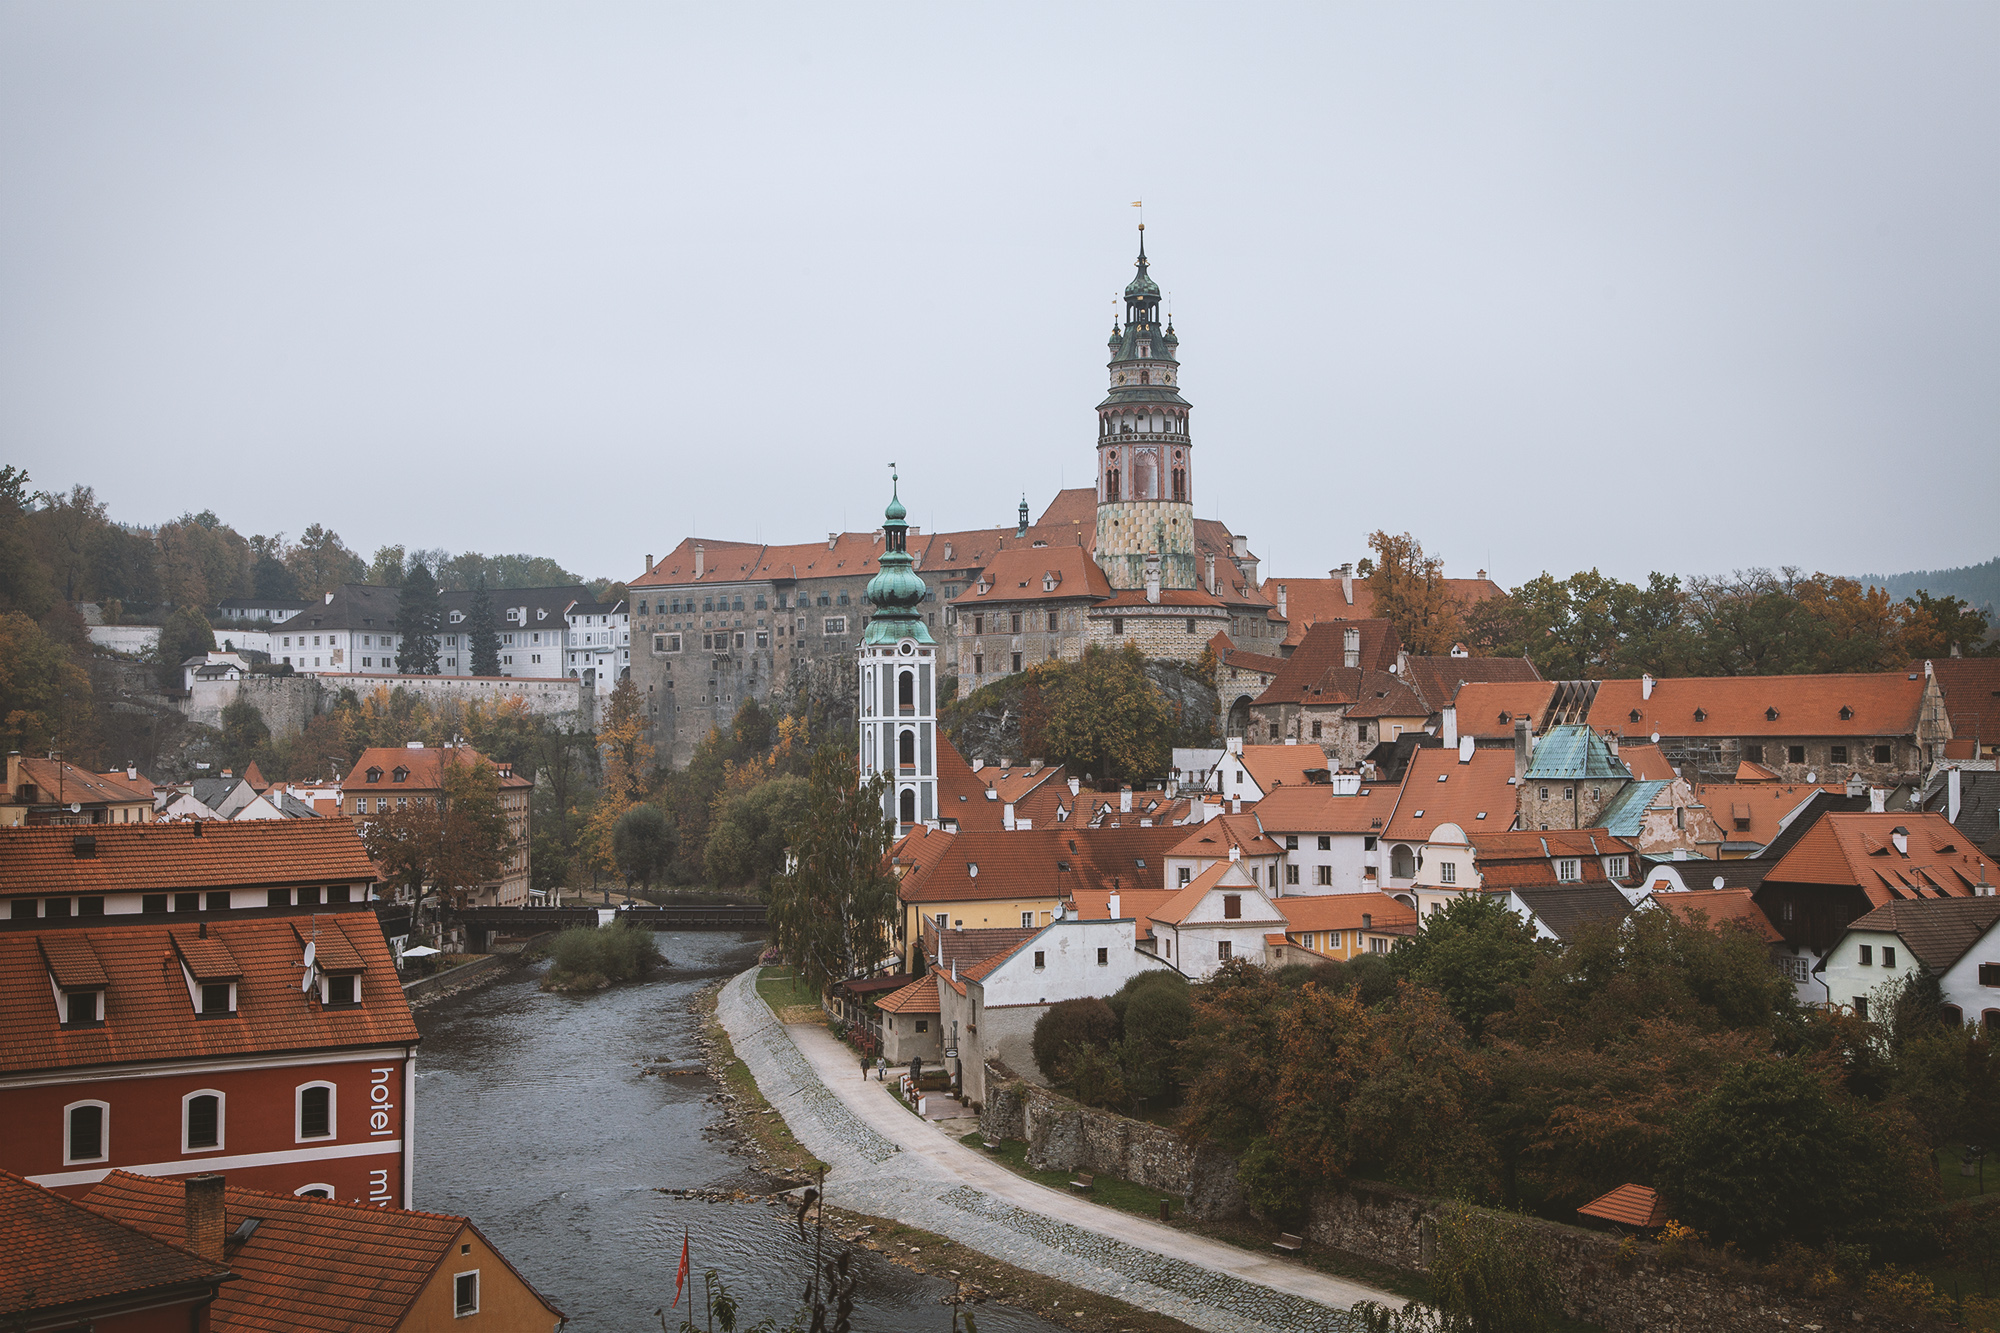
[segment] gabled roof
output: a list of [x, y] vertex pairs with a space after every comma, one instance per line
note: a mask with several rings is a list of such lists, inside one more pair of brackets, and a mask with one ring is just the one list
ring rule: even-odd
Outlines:
[[1274, 835], [1335, 833], [1354, 834], [1382, 834], [1394, 810], [1400, 788], [1392, 783], [1381, 782], [1364, 785], [1356, 795], [1339, 795], [1330, 785], [1284, 786], [1266, 796], [1255, 805], [1254, 815], [1265, 830]]
[[1687, 678], [1664, 678], [1654, 681], [1650, 698], [1643, 698], [1643, 681], [1627, 679], [1603, 680], [1588, 713], [1591, 726], [1601, 732], [1615, 729], [1619, 735], [1693, 737], [1908, 736], [1916, 732], [1924, 686], [1922, 672]]
[[2000, 897], [1985, 895], [1967, 898], [1894, 901], [1880, 905], [1850, 924], [1849, 930], [1886, 932], [1899, 936], [1915, 957], [1933, 972], [1942, 973], [1957, 963], [2000, 919]]
[[[1254, 893], [1261, 893], [1260, 887], [1245, 871], [1240, 862], [1222, 861], [1207, 868], [1190, 883], [1151, 911], [1150, 921], [1176, 926], [1183, 924], [1189, 916], [1213, 890], [1246, 889]], [[1270, 916], [1257, 915], [1240, 918], [1241, 925], [1268, 920], [1283, 920], [1275, 913]]]
[[[1979, 863], [1984, 859], [1941, 815], [1924, 812], [1826, 814], [1816, 822], [1770, 870], [1766, 882], [1851, 886], [1861, 889], [1877, 908], [1902, 898], [1968, 897], [1980, 876]], [[1905, 851], [1898, 851], [1895, 844], [1899, 831], [1904, 835]]]
[[1577, 1209], [1579, 1214], [1599, 1218], [1632, 1227], [1647, 1228], [1663, 1226], [1668, 1219], [1664, 1206], [1653, 1188], [1627, 1183]]
[[1540, 680], [1538, 671], [1527, 658], [1504, 657], [1463, 657], [1447, 655], [1410, 655], [1403, 659], [1400, 670], [1403, 678], [1425, 703], [1427, 712], [1436, 713], [1452, 701], [1463, 685], [1481, 682], [1532, 682]]
[[[111, 1219], [10, 1172], [0, 1171], [0, 1250], [7, 1258], [0, 1266], [0, 1312], [25, 1319], [21, 1327], [55, 1327], [36, 1318], [34, 1314], [90, 1302], [154, 1296], [165, 1302], [179, 1289], [187, 1289], [184, 1299], [197, 1299], [202, 1286], [227, 1279], [227, 1269], [125, 1223]], [[74, 1326], [84, 1327], [88, 1321], [79, 1314]]]
[[1105, 575], [1087, 551], [1077, 545], [1052, 545], [1045, 547], [1018, 547], [997, 553], [981, 570], [979, 581], [968, 584], [952, 603], [964, 615], [990, 604], [1003, 605], [1012, 602], [1040, 602], [1066, 599], [1105, 600], [1115, 595]]
[[1672, 781], [1652, 780], [1629, 782], [1598, 815], [1598, 822], [1612, 834], [1623, 837], [1638, 837], [1642, 833], [1645, 812], [1651, 808], [1656, 797], [1671, 788]]
[[[1845, 800], [1845, 786], [1761, 783], [1694, 784], [1692, 789], [1697, 801], [1706, 807], [1730, 840], [1768, 846], [1781, 833], [1781, 825], [1812, 798], [1823, 793]], [[1866, 798], [1861, 798], [1861, 808], [1866, 809]]]
[[1365, 928], [1385, 933], [1414, 933], [1417, 926], [1416, 911], [1390, 895], [1378, 892], [1306, 895], [1288, 895], [1273, 900], [1273, 905], [1286, 918], [1288, 932], [1364, 929], [1363, 915], [1369, 918]]
[[[1373, 594], [1366, 577], [1357, 575], [1351, 580], [1352, 602], [1344, 595], [1342, 581], [1337, 572], [1327, 578], [1266, 578], [1261, 585], [1274, 598], [1276, 585], [1283, 584], [1287, 589], [1287, 611], [1292, 628], [1286, 642], [1299, 643], [1311, 625], [1317, 622], [1366, 619], [1373, 617]], [[1448, 578], [1444, 580], [1450, 594], [1466, 606], [1503, 594], [1503, 590], [1488, 578]]]
[[[1152, 931], [1152, 914], [1176, 895], [1178, 891], [1155, 888], [1136, 889], [1126, 888], [1119, 892], [1119, 911], [1117, 919], [1134, 918], [1136, 936], [1141, 939], [1149, 937]], [[1079, 889], [1070, 902], [1077, 918], [1081, 920], [1113, 920], [1109, 907], [1110, 889], [1106, 888]]]
[[[397, 1329], [432, 1279], [458, 1256], [460, 1238], [470, 1232], [557, 1318], [562, 1317], [465, 1217], [224, 1187], [225, 1235], [249, 1217], [260, 1221], [246, 1241], [228, 1246], [226, 1262], [237, 1278], [223, 1286], [211, 1311], [216, 1329], [316, 1333]], [[166, 1242], [184, 1236], [183, 1182], [114, 1171], [85, 1197], [84, 1207]], [[500, 1295], [489, 1286], [487, 1300]]]
[[[8, 829], [0, 839], [0, 897], [46, 893], [87, 894], [219, 889], [228, 887], [312, 883], [373, 883], [377, 875], [351, 823], [345, 820], [304, 820], [245, 823], [191, 822], [95, 825], [82, 830], [67, 826]], [[79, 831], [95, 836], [94, 855], [78, 856], [73, 843]]]
[[939, 1014], [941, 1007], [936, 973], [927, 973], [924, 977], [880, 999], [876, 1006], [887, 1013]]
[[1773, 782], [1783, 781], [1782, 775], [1766, 766], [1747, 760], [1740, 760], [1732, 781], [1741, 784]]
[[1161, 884], [1166, 852], [1186, 836], [1187, 828], [1129, 824], [1096, 828], [1075, 824], [1002, 832], [964, 832], [953, 834], [919, 828], [899, 839], [894, 850], [901, 873], [898, 892], [904, 902], [990, 901], [1017, 897], [1071, 898], [1079, 889]]
[[1725, 922], [1734, 923], [1753, 932], [1768, 944], [1780, 943], [1783, 938], [1754, 899], [1754, 888], [1723, 888], [1649, 894], [1647, 900], [1685, 920], [1691, 920], [1694, 913], [1700, 912], [1711, 926], [1719, 928]]
[[1221, 664], [1234, 669], [1252, 672], [1274, 677], [1284, 666], [1286, 658], [1254, 653], [1236, 648], [1226, 632], [1218, 631], [1208, 642], [1207, 646]]
[[[79, 803], [89, 805], [152, 801], [153, 783], [143, 777], [129, 780], [124, 771], [97, 773], [62, 760], [23, 756], [18, 760], [20, 782], [36, 787], [34, 804]], [[21, 800], [17, 790], [0, 793], [0, 801], [12, 803]]]
[[1526, 774], [1527, 780], [1560, 780], [1625, 779], [1630, 777], [1629, 769], [1610, 753], [1609, 745], [1587, 726], [1575, 724], [1552, 726], [1534, 746]]
[[1297, 787], [1311, 785], [1307, 775], [1309, 771], [1329, 769], [1329, 761], [1320, 746], [1309, 744], [1287, 745], [1246, 745], [1238, 755], [1225, 755], [1223, 763], [1239, 762], [1262, 793], [1268, 794], [1286, 786]]
[[1097, 502], [1094, 487], [1060, 489], [1035, 523], [1037, 528], [1056, 528], [1073, 527], [1085, 533], [1086, 539], [1094, 544]]
[[1517, 720], [1527, 720], [1532, 731], [1538, 731], [1556, 688], [1554, 683], [1536, 679], [1499, 681], [1469, 680], [1459, 687], [1449, 701], [1457, 710], [1457, 732], [1460, 737], [1469, 735], [1482, 740], [1512, 740]]
[[[2000, 657], [1970, 658], [1944, 657], [1932, 661], [1934, 673], [1945, 699], [1945, 705], [1954, 738], [1976, 740], [1983, 746], [2000, 745]], [[1918, 661], [1911, 664], [1910, 671], [1922, 673], [1924, 663]]]
[[1413, 752], [1385, 838], [1403, 841], [1424, 841], [1440, 823], [1455, 823], [1476, 839], [1484, 828], [1497, 832], [1510, 828], [1516, 817], [1518, 802], [1514, 779], [1514, 756], [1511, 749], [1475, 749], [1467, 762], [1460, 762], [1458, 751], [1439, 748], [1421, 748]]
[[1669, 781], [1678, 776], [1658, 744], [1648, 743], [1621, 745], [1617, 758], [1626, 765], [1636, 780], [1658, 780]]
[[[1396, 662], [1401, 643], [1392, 623], [1384, 618], [1321, 624], [1306, 633], [1256, 703], [1260, 705], [1316, 703], [1351, 703], [1358, 693], [1360, 672], [1387, 672]], [[1345, 667], [1345, 639], [1348, 630], [1358, 633], [1358, 660], [1354, 668]]]
[[[446, 759], [454, 757], [465, 762], [498, 767], [501, 772], [500, 784], [503, 788], [532, 786], [530, 779], [515, 772], [510, 765], [497, 763], [469, 746], [448, 746], [438, 747], [371, 747], [363, 752], [342, 785], [343, 792], [361, 792], [381, 794], [439, 789]], [[369, 773], [380, 769], [378, 780], [369, 781]], [[395, 777], [399, 770], [405, 775], [400, 781]]]
[[1556, 859], [1577, 859], [1582, 883], [1601, 883], [1609, 881], [1601, 858], [1622, 855], [1628, 857], [1628, 873], [1634, 870], [1635, 847], [1602, 828], [1577, 830], [1489, 831], [1482, 827], [1468, 831], [1482, 886], [1491, 889], [1556, 882]]
[[1228, 858], [1231, 847], [1240, 848], [1243, 855], [1249, 857], [1275, 855], [1283, 849], [1277, 838], [1265, 833], [1255, 812], [1223, 814], [1190, 830], [1176, 830], [1184, 835], [1165, 855], [1177, 858]]
[[[148, 923], [0, 933], [0, 1072], [14, 1073], [171, 1060], [218, 1059], [253, 1054], [414, 1043], [419, 1037], [374, 914], [360, 911], [314, 916], [320, 940], [337, 935], [365, 962], [361, 1004], [328, 1010], [300, 991], [302, 953], [292, 917], [210, 921], [205, 941], [193, 930]], [[106, 1020], [101, 1027], [64, 1031], [47, 978], [56, 954], [66, 950], [64, 966], [79, 965], [77, 951], [86, 950], [102, 972]], [[200, 972], [239, 974], [236, 1015], [197, 1022], [177, 960], [192, 958]]]
[[1511, 889], [1512, 895], [1523, 903], [1536, 918], [1560, 940], [1569, 942], [1589, 926], [1618, 922], [1632, 910], [1630, 901], [1615, 887], [1603, 881], [1535, 886], [1518, 886]]
[[1040, 927], [953, 929], [940, 930], [934, 919], [925, 916], [921, 920], [922, 945], [925, 956], [935, 963], [947, 966], [954, 961], [964, 966], [981, 961], [996, 954], [1010, 952], [1026, 939], [1039, 933]]

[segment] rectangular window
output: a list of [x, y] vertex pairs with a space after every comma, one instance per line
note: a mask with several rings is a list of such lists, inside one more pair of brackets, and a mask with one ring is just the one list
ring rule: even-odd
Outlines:
[[1041, 971], [1045, 966], [1045, 955], [1044, 951], [1035, 951], [1034, 956], [1034, 968]]
[[1022, 654], [1017, 652], [1011, 655], [1012, 671], [1017, 673], [1021, 671], [1022, 667]]
[[1316, 740], [1322, 738], [1322, 731], [1323, 725], [1321, 721], [1316, 720], [1311, 723], [1311, 738]]
[[1223, 900], [1223, 915], [1225, 919], [1234, 920], [1241, 919], [1242, 913], [1242, 902], [1241, 895], [1235, 894], [1225, 894]]
[[1024, 911], [1020, 913], [1020, 924], [1023, 929], [1028, 929], [1033, 927], [1034, 923], [1034, 915], [1032, 911]]
[[184, 1104], [184, 1152], [220, 1147], [220, 1096], [213, 1094], [190, 1096]]
[[916, 1032], [920, 1034], [928, 1032], [928, 1020], [920, 1018], [916, 1020], [915, 1027]]
[[50, 918], [70, 916], [71, 904], [69, 898], [49, 898], [44, 901], [44, 908], [43, 915]]
[[1844, 745], [1832, 745], [1830, 749], [1829, 759], [1831, 763], [1844, 765], [1849, 762], [1849, 748]]
[[219, 912], [231, 910], [231, 899], [229, 891], [212, 891], [207, 894], [205, 905], [208, 912]]
[[1369, 953], [1389, 953], [1389, 941], [1381, 937], [1369, 937]]
[[1112, 635], [1121, 637], [1124, 633], [1124, 621], [1122, 617], [1112, 617]]
[[1785, 957], [1780, 959], [1780, 971], [1793, 983], [1803, 983], [1809, 980], [1809, 966], [1806, 959], [1799, 957]]
[[1287, 885], [1298, 885], [1300, 881], [1300, 867], [1295, 864], [1288, 864], [1285, 868], [1285, 881]]
[[1010, 618], [1010, 632], [1016, 634], [1020, 633], [1022, 629], [1022, 619], [1020, 613], [1013, 613]]
[[1752, 744], [1745, 747], [1745, 757], [1749, 762], [1761, 763], [1763, 759], [1763, 745]]
[[1298, 850], [1298, 835], [1285, 835], [1285, 849], [1288, 851], [1294, 851]]
[[1891, 747], [1887, 745], [1876, 745], [1873, 751], [1875, 764], [1886, 764], [1891, 762]]
[[1885, 946], [1882, 951], [1882, 967], [1894, 969], [1896, 965], [1896, 952], [1894, 948]]
[[1330, 865], [1321, 865], [1316, 867], [1316, 884], [1323, 886], [1330, 886], [1332, 882]]
[[756, 635], [756, 647], [760, 649], [768, 649], [770, 646], [770, 633], [767, 631], [759, 631]]
[[1185, 620], [1185, 632], [1189, 634], [1196, 634], [1196, 619], [1188, 616]]
[[824, 621], [824, 633], [828, 635], [844, 635], [847, 630], [847, 618], [843, 616], [837, 617], [827, 617]]
[[973, 674], [978, 675], [983, 674], [984, 670], [983, 661], [983, 654], [975, 654], [973, 660], [974, 664], [973, 669]]
[[1580, 860], [1575, 858], [1563, 858], [1556, 861], [1556, 877], [1559, 882], [1570, 882], [1580, 880]]
[[1108, 966], [1108, 948], [1099, 948], [1097, 951], [1097, 962], [1099, 966]]
[[202, 1015], [226, 1014], [230, 1012], [230, 983], [205, 983], [200, 986], [201, 1010]]
[[67, 1118], [68, 1140], [66, 1162], [103, 1160], [107, 1155], [105, 1129], [105, 1108], [97, 1103], [70, 1107]]
[[1863, 966], [1871, 966], [1873, 962], [1873, 952], [1871, 946], [1861, 945], [1858, 949], [1858, 963]]
[[454, 1284], [454, 1294], [455, 1316], [464, 1316], [479, 1313], [479, 1273], [475, 1271], [455, 1275]]
[[303, 1139], [326, 1138], [332, 1137], [331, 1089], [323, 1084], [300, 1088], [298, 1096], [298, 1138]]
[[1217, 957], [1219, 962], [1228, 962], [1231, 958], [1232, 948], [1231, 941], [1218, 941], [1217, 948]]
[[1058, 631], [1058, 613], [1052, 611], [1047, 613], [1047, 632], [1054, 633]]
[[327, 1004], [332, 1005], [351, 1005], [357, 1002], [356, 986], [357, 978], [352, 975], [339, 975], [328, 978], [328, 995]]
[[1794, 764], [1801, 764], [1805, 762], [1805, 747], [1801, 745], [1792, 745], [1787, 748], [1788, 762]]
[[142, 895], [142, 913], [150, 915], [157, 914], [165, 914], [168, 910], [168, 895], [163, 894], [148, 894]]
[[1607, 858], [1606, 869], [1609, 876], [1613, 878], [1622, 878], [1629, 874], [1628, 858], [1624, 856], [1614, 856]]
[[200, 903], [200, 895], [196, 893], [178, 893], [173, 896], [173, 910], [177, 913], [186, 912], [190, 913], [199, 911]]
[[1181, 867], [1178, 871], [1178, 882], [1179, 886], [1185, 886], [1191, 881], [1191, 868], [1187, 867]]
[[90, 895], [77, 898], [77, 914], [84, 917], [104, 915], [104, 897], [95, 895]]
[[74, 1027], [96, 1026], [98, 1022], [98, 1003], [100, 992], [94, 991], [73, 991], [65, 993], [66, 1009], [65, 1021], [67, 1026]]
[[1456, 864], [1451, 861], [1442, 861], [1439, 866], [1440, 878], [1441, 883], [1448, 885], [1455, 884], [1456, 876]]
[[1866, 997], [1857, 996], [1852, 998], [1852, 1007], [1855, 1017], [1865, 1020], [1868, 1018], [1868, 1003]]
[[291, 905], [290, 896], [290, 890], [280, 888], [267, 890], [267, 907], [287, 907]]
[[978, 635], [983, 634], [984, 630], [984, 617], [983, 613], [976, 613], [973, 618], [973, 634]]

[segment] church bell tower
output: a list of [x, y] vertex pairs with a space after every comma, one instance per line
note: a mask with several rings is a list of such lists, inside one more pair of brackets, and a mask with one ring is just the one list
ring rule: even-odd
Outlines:
[[1125, 322], [1113, 327], [1109, 343], [1109, 395], [1099, 404], [1096, 558], [1114, 589], [1131, 590], [1146, 587], [1148, 557], [1158, 556], [1161, 586], [1177, 590], [1197, 587], [1192, 495], [1192, 454], [1188, 430], [1190, 407], [1178, 390], [1177, 338], [1171, 323], [1160, 322], [1161, 289], [1149, 275], [1142, 223], [1136, 275], [1125, 289]]
[[880, 775], [889, 779], [884, 810], [899, 836], [938, 819], [937, 785], [936, 690], [937, 646], [919, 609], [927, 591], [907, 551], [906, 509], [900, 502], [892, 476], [892, 499], [885, 511], [884, 546], [877, 573], [867, 586], [864, 596], [874, 607], [859, 650], [859, 761], [862, 780]]

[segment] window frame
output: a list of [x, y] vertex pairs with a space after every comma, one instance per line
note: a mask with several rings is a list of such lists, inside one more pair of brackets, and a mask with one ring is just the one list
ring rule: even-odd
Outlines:
[[[221, 1152], [226, 1148], [226, 1115], [227, 1093], [217, 1088], [200, 1088], [184, 1094], [181, 1099], [181, 1155], [205, 1154]], [[203, 1146], [193, 1145], [191, 1139], [191, 1104], [196, 1098], [206, 1096], [216, 1098], [215, 1143]]]
[[298, 1187], [292, 1192], [294, 1197], [321, 1197], [331, 1200], [337, 1199], [337, 1192], [333, 1185], [323, 1182], [314, 1182]]
[[[314, 1080], [294, 1086], [294, 1122], [295, 1144], [338, 1142], [338, 1086], [329, 1080]], [[327, 1091], [327, 1134], [306, 1136], [303, 1117], [304, 1097], [308, 1090], [323, 1088]]]
[[[109, 1103], [98, 1099], [80, 1099], [62, 1107], [62, 1134], [63, 1164], [67, 1166], [109, 1162], [110, 1110]], [[89, 1157], [78, 1157], [74, 1151], [74, 1112], [87, 1108], [95, 1108], [100, 1112], [98, 1128], [99, 1154]]]
[[1581, 867], [1581, 858], [1573, 857], [1562, 857], [1555, 860], [1555, 878], [1558, 883], [1567, 883], [1580, 882], [1582, 878]]
[[[461, 1318], [480, 1314], [480, 1269], [476, 1269], [454, 1272], [454, 1318]], [[470, 1279], [472, 1297], [469, 1307], [463, 1302], [461, 1289], [461, 1285]]]

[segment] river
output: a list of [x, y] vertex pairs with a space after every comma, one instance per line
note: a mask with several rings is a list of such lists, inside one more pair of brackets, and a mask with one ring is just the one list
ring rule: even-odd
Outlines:
[[[467, 1215], [580, 1331], [634, 1333], [661, 1327], [651, 1312], [670, 1303], [685, 1228], [697, 1287], [702, 1270], [716, 1268], [742, 1305], [742, 1328], [768, 1315], [793, 1316], [812, 1256], [787, 1214], [762, 1203], [719, 1203], [669, 1197], [658, 1188], [763, 1190], [765, 1180], [707, 1131], [721, 1120], [707, 1076], [641, 1076], [651, 1061], [697, 1057], [699, 1024], [690, 1002], [702, 985], [749, 967], [762, 944], [754, 938], [718, 933], [660, 934], [658, 943], [672, 965], [646, 983], [581, 997], [549, 995], [537, 989], [543, 964], [419, 1011], [415, 1203], [423, 1209]], [[913, 1273], [867, 1251], [857, 1251], [861, 1274], [855, 1328], [870, 1333], [947, 1333], [949, 1282]], [[989, 1303], [974, 1308], [981, 1333], [1053, 1333], [1057, 1326], [1021, 1311]]]

